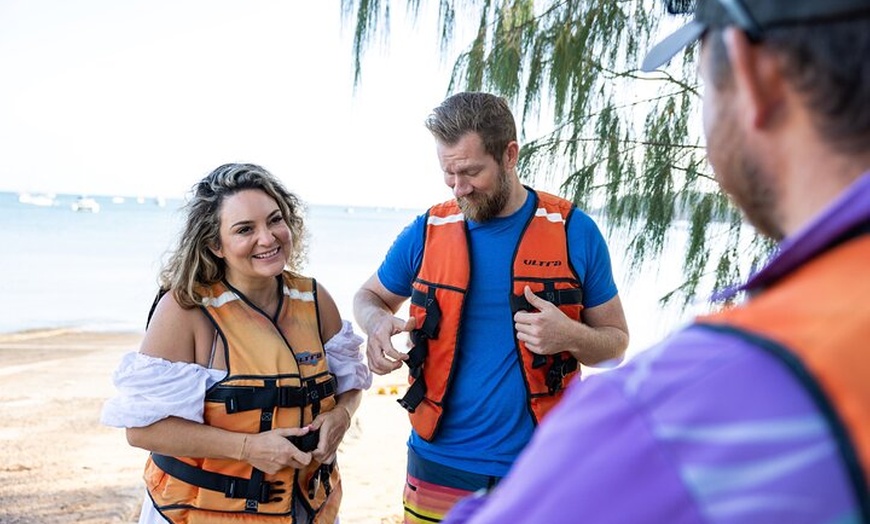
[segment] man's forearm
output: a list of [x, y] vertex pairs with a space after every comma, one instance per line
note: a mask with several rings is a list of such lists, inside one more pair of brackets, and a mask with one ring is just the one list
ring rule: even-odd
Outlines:
[[357, 323], [363, 332], [369, 335], [375, 326], [386, 316], [394, 316], [385, 302], [373, 292], [367, 289], [360, 289], [356, 294], [354, 298], [353, 307], [354, 316]]
[[588, 366], [594, 366], [610, 360], [623, 358], [629, 339], [629, 335], [619, 328], [609, 326], [593, 327], [578, 322], [576, 326], [579, 334], [575, 338], [576, 342], [568, 351], [582, 364]]

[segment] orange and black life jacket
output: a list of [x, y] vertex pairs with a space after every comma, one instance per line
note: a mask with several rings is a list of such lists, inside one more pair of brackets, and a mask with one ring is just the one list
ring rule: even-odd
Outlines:
[[828, 421], [849, 474], [865, 520], [870, 522], [870, 393], [870, 260], [870, 227], [865, 226], [754, 297], [744, 305], [698, 319], [702, 326], [742, 337], [778, 358], [804, 386]]
[[[320, 334], [316, 289], [313, 279], [293, 277], [286, 273], [275, 282], [282, 290], [277, 315], [272, 319], [247, 300], [241, 293], [224, 283], [212, 285], [201, 308], [214, 324], [224, 344], [228, 376], [206, 392], [203, 423], [236, 432], [258, 433], [281, 427], [305, 427], [320, 413], [335, 406], [335, 379], [329, 372]], [[338, 512], [341, 490], [338, 468], [314, 461], [302, 470], [287, 468], [273, 475], [267, 474], [242, 461], [191, 457], [171, 457], [153, 453], [146, 464], [145, 481], [151, 498], [157, 510], [172, 523], [303, 522], [333, 523]], [[316, 433], [290, 439], [304, 452], [316, 448], [319, 437]]]
[[[428, 210], [422, 261], [412, 286], [410, 313], [416, 320], [417, 329], [410, 333], [414, 346], [409, 353], [409, 390], [399, 403], [408, 410], [412, 425], [421, 438], [431, 441], [437, 432], [453, 374], [456, 352], [463, 350], [459, 336], [464, 304], [470, 281], [469, 235], [463, 215], [455, 199], [435, 206]], [[513, 312], [532, 309], [524, 295], [524, 287], [528, 286], [537, 295], [558, 306], [570, 319], [579, 320], [582, 307], [582, 285], [569, 259], [566, 226], [573, 204], [561, 198], [529, 189], [529, 198], [535, 199], [534, 211], [527, 221], [517, 246], [512, 264], [510, 305]], [[546, 357], [532, 353], [515, 337], [517, 351], [527, 391], [528, 409], [536, 425], [561, 397], [562, 391], [578, 371], [578, 363], [568, 352]]]

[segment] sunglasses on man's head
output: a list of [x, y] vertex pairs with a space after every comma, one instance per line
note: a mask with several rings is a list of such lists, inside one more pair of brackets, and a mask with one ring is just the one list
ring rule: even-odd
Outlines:
[[[722, 7], [734, 23], [747, 34], [752, 41], [756, 41], [760, 40], [762, 31], [760, 26], [753, 18], [747, 9], [740, 0], [708, 0], [718, 2]], [[690, 14], [694, 13], [699, 0], [665, 0], [666, 8], [670, 14]]]

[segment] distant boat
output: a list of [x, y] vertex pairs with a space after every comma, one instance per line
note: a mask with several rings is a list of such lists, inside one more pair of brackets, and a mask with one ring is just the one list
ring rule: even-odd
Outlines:
[[87, 197], [81, 197], [71, 204], [71, 210], [78, 212], [87, 212], [96, 213], [100, 211], [100, 205], [95, 199]]
[[42, 194], [32, 195], [26, 192], [19, 194], [18, 199], [19, 203], [47, 207], [56, 205], [55, 195], [51, 194]]
[[166, 203], [166, 199], [165, 198], [161, 196], [157, 196], [156, 198], [155, 196], [155, 202], [157, 206], [161, 207], [165, 207]]
[[117, 204], [122, 204], [125, 202], [125, 198], [120, 196], [116, 196], [112, 198], [112, 203]]

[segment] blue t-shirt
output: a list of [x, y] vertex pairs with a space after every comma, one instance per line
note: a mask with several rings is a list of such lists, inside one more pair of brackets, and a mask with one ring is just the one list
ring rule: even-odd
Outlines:
[[[494, 218], [482, 223], [467, 221], [470, 239], [471, 275], [459, 337], [456, 367], [445, 404], [444, 414], [435, 440], [428, 443], [413, 431], [408, 444], [419, 456], [439, 464], [483, 475], [504, 476], [532, 435], [534, 424], [526, 406], [526, 392], [515, 344], [512, 313], [507, 297], [511, 294], [511, 271], [514, 253], [527, 219], [534, 211], [534, 199], [527, 197], [523, 207], [510, 216]], [[617, 289], [613, 279], [609, 254], [602, 235], [590, 217], [575, 208], [568, 220], [567, 233], [570, 259], [582, 283], [584, 307], [590, 308], [600, 305], [616, 296]], [[426, 215], [421, 215], [401, 232], [388, 252], [378, 271], [379, 280], [391, 292], [401, 296], [410, 296], [413, 282], [422, 261]]]

